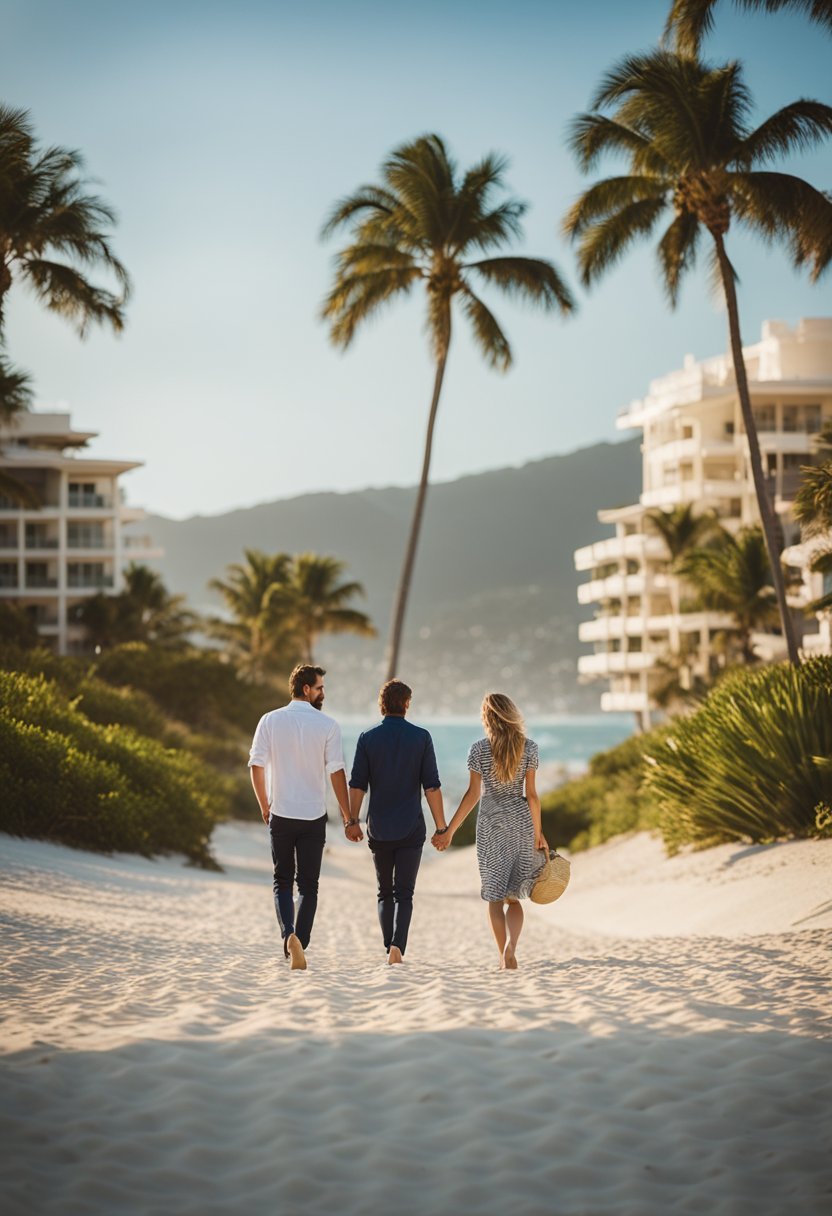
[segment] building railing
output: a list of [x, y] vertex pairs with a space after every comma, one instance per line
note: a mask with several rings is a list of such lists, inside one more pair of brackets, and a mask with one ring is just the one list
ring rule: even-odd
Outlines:
[[57, 550], [59, 546], [58, 538], [39, 536], [25, 536], [24, 547], [27, 550]]
[[54, 577], [32, 576], [27, 574], [24, 586], [28, 590], [56, 589], [58, 586], [58, 579]]
[[0, 588], [18, 588], [18, 578], [16, 573], [14, 574], [0, 573]]
[[67, 587], [74, 589], [86, 589], [90, 590], [111, 588], [115, 585], [113, 576], [102, 575], [93, 577], [89, 576], [83, 576], [68, 574]]
[[68, 496], [68, 507], [85, 509], [96, 508], [112, 508], [113, 504], [111, 497], [95, 494], [70, 492]]

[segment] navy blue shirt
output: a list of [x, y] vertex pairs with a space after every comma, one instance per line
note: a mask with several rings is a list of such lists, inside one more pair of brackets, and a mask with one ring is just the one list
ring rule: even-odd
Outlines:
[[420, 823], [424, 831], [421, 798], [422, 789], [440, 788], [440, 783], [432, 739], [429, 732], [408, 722], [403, 716], [388, 715], [375, 727], [361, 734], [358, 740], [349, 784], [353, 788], [370, 791], [368, 822], [370, 835], [376, 840], [401, 840], [411, 835]]

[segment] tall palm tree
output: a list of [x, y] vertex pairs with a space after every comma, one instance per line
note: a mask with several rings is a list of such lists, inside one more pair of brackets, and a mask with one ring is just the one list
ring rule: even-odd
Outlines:
[[361, 324], [394, 299], [408, 294], [417, 284], [425, 289], [428, 334], [436, 367], [419, 486], [394, 607], [387, 658], [388, 679], [396, 673], [408, 597], [428, 487], [434, 429], [451, 339], [453, 301], [457, 302], [487, 363], [496, 370], [507, 371], [513, 359], [509, 343], [496, 318], [477, 293], [480, 285], [492, 286], [549, 311], [571, 312], [575, 305], [567, 285], [549, 261], [517, 256], [483, 256], [519, 237], [525, 205], [514, 199], [495, 200], [494, 194], [504, 188], [505, 159], [489, 154], [461, 176], [442, 139], [433, 133], [397, 147], [382, 166], [382, 183], [365, 185], [335, 205], [323, 229], [324, 237], [347, 225], [353, 238], [337, 257], [334, 285], [321, 310], [334, 345], [347, 349]]
[[610, 267], [636, 238], [649, 235], [668, 211], [672, 218], [657, 247], [659, 266], [671, 305], [675, 305], [683, 273], [694, 266], [703, 229], [712, 240], [712, 272], [726, 299], [734, 373], [746, 433], [758, 507], [771, 563], [783, 631], [792, 663], [800, 662], [796, 638], [787, 603], [779, 553], [778, 527], [765, 482], [742, 348], [734, 271], [724, 241], [733, 220], [768, 241], [785, 241], [795, 266], [809, 265], [811, 278], [816, 281], [832, 257], [832, 199], [797, 176], [758, 168], [781, 154], [809, 147], [832, 133], [832, 108], [816, 101], [800, 100], [781, 109], [752, 130], [747, 123], [752, 104], [737, 63], [714, 67], [670, 51], [625, 57], [605, 76], [592, 101], [593, 112], [577, 116], [572, 125], [571, 145], [584, 171], [589, 171], [604, 152], [623, 153], [630, 161], [630, 174], [598, 181], [579, 198], [564, 220], [565, 231], [576, 241], [583, 282], [588, 286]]
[[702, 607], [731, 614], [735, 620], [743, 659], [749, 663], [755, 656], [750, 636], [754, 630], [769, 625], [777, 619], [777, 608], [771, 574], [771, 567], [762, 531], [756, 527], [743, 529], [735, 537], [723, 529], [706, 546], [691, 550], [680, 560], [679, 569], [697, 589], [697, 597]]
[[[718, 0], [673, 0], [667, 22], [665, 34], [675, 36], [677, 49], [687, 53], [696, 52], [705, 36], [712, 30], [714, 22], [714, 13]], [[734, 0], [736, 6], [748, 10], [773, 12], [786, 9], [804, 13], [814, 22], [832, 31], [832, 0]]]
[[314, 663], [314, 646], [321, 633], [352, 633], [364, 636], [375, 636], [376, 631], [368, 615], [347, 606], [356, 595], [364, 595], [364, 587], [358, 582], [339, 582], [346, 564], [332, 557], [306, 553], [293, 558], [285, 583], [275, 583], [267, 594], [269, 609], [297, 639], [303, 662]]
[[[116, 222], [112, 208], [100, 198], [87, 192], [83, 158], [78, 152], [56, 147], [41, 148], [35, 139], [27, 111], [0, 105], [0, 335], [3, 327], [6, 296], [16, 278], [26, 282], [46, 307], [71, 321], [83, 337], [91, 322], [108, 323], [118, 332], [124, 324], [124, 307], [130, 287], [128, 273], [112, 251], [108, 229]], [[117, 291], [94, 285], [84, 274], [87, 267], [101, 266], [114, 277]]]
[[292, 560], [288, 552], [268, 555], [257, 549], [245, 549], [245, 562], [228, 565], [225, 579], [216, 578], [209, 581], [209, 587], [221, 594], [231, 619], [214, 618], [208, 622], [208, 632], [227, 646], [244, 673], [254, 679], [261, 679], [269, 671], [282, 667], [291, 640], [284, 623], [279, 619], [271, 603], [273, 588], [286, 585]]

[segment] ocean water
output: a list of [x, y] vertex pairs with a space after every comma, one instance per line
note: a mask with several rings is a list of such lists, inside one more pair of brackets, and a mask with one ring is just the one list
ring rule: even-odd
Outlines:
[[[599, 714], [533, 718], [527, 719], [527, 734], [538, 744], [540, 757], [539, 789], [544, 790], [583, 770], [591, 756], [621, 742], [633, 733], [634, 721], [632, 715]], [[484, 736], [483, 728], [478, 718], [430, 720], [414, 716], [409, 720], [431, 731], [444, 793], [447, 813], [451, 813], [468, 784], [467, 757], [471, 743]], [[362, 720], [339, 717], [343, 737], [345, 761], [350, 769], [359, 733], [378, 723], [379, 719]]]

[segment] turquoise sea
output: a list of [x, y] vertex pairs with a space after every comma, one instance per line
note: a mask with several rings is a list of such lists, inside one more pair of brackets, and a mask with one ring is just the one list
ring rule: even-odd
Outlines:
[[[568, 777], [582, 772], [591, 756], [617, 744], [633, 734], [634, 722], [632, 715], [599, 714], [532, 718], [527, 719], [527, 733], [539, 746], [541, 769], [537, 786], [544, 791]], [[467, 757], [470, 744], [484, 734], [479, 718], [425, 720], [414, 715], [413, 722], [430, 730], [434, 743], [439, 771], [447, 806], [453, 809], [467, 786]], [[351, 766], [358, 734], [379, 722], [379, 718], [363, 720], [339, 717], [343, 739], [345, 760], [349, 770]]]

